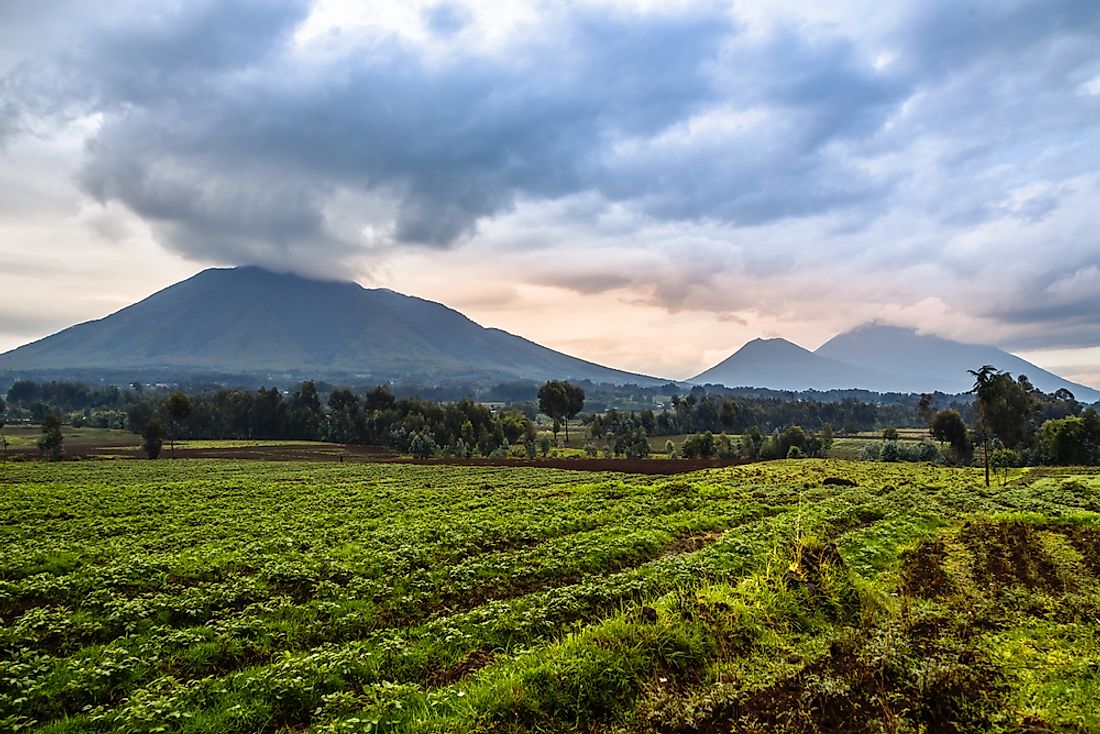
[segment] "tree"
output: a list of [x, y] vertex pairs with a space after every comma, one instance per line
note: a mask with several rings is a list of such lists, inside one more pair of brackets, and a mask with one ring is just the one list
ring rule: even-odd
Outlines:
[[320, 427], [324, 416], [324, 412], [314, 382], [310, 380], [302, 383], [299, 388], [291, 397], [288, 407], [288, 418], [291, 437], [308, 440], [315, 440], [319, 437]]
[[723, 429], [728, 431], [733, 429], [736, 423], [738, 415], [737, 404], [731, 399], [727, 398], [723, 400], [718, 412], [718, 417]]
[[583, 408], [585, 400], [585, 394], [583, 389], [566, 381], [552, 380], [546, 382], [539, 390], [538, 394], [539, 404], [539, 410], [553, 419], [554, 436], [556, 441], [559, 427], [564, 421], [566, 441], [569, 441], [568, 420], [577, 416]]
[[386, 385], [379, 385], [367, 393], [365, 404], [367, 412], [385, 411], [393, 407], [396, 401], [392, 390]]
[[410, 452], [415, 458], [422, 459], [430, 458], [435, 455], [438, 447], [431, 433], [425, 430], [417, 433], [412, 436], [409, 443], [409, 448]]
[[165, 403], [165, 408], [170, 418], [171, 431], [170, 432], [170, 445], [173, 459], [175, 458], [174, 445], [178, 432], [180, 423], [189, 417], [193, 408], [191, 399], [186, 395], [179, 391], [172, 393]]
[[1040, 410], [1040, 400], [1033, 394], [1034, 390], [1026, 376], [1022, 375], [1015, 381], [1009, 373], [999, 373], [993, 379], [989, 392], [991, 393], [986, 415], [990, 432], [1008, 448], [1015, 449], [1027, 442], [1032, 429], [1031, 417]]
[[931, 433], [931, 425], [936, 412], [935, 410], [933, 396], [927, 392], [920, 395], [916, 411], [918, 418], [922, 421]]
[[340, 443], [352, 443], [360, 440], [363, 432], [363, 418], [359, 403], [359, 397], [351, 391], [346, 389], [336, 389], [330, 393], [328, 404], [331, 410], [328, 422], [326, 437]]
[[972, 446], [965, 423], [957, 411], [950, 409], [945, 409], [935, 415], [932, 422], [932, 434], [935, 439], [950, 444], [953, 463], [964, 465], [970, 463], [972, 450]]
[[60, 419], [54, 411], [49, 410], [43, 418], [42, 434], [37, 443], [38, 447], [42, 453], [44, 458], [50, 461], [60, 461], [63, 455], [62, 443], [63, 439]]
[[777, 439], [777, 450], [779, 458], [787, 457], [792, 446], [797, 446], [799, 450], [799, 458], [804, 454], [807, 447], [807, 436], [804, 430], [801, 426], [795, 425], [790, 427], [779, 435]]
[[994, 467], [1003, 469], [1003, 480], [1002, 485], [1007, 485], [1008, 469], [1019, 464], [1021, 458], [1020, 453], [1012, 449], [1002, 447], [994, 450], [992, 454], [991, 462]]
[[1025, 375], [1021, 375], [1016, 381], [1008, 372], [998, 372], [989, 364], [976, 371], [968, 371], [976, 378], [971, 392], [977, 396], [977, 409], [979, 420], [979, 430], [984, 446], [987, 486], [993, 438], [997, 438], [1006, 448], [1014, 449], [1026, 443], [1032, 432], [1031, 417], [1040, 410], [1041, 404], [1035, 393], [1037, 392]]
[[254, 438], [271, 439], [284, 438], [286, 433], [287, 415], [287, 405], [280, 390], [275, 387], [268, 388], [262, 387], [257, 390], [249, 406], [249, 415], [250, 433]]
[[899, 440], [899, 434], [898, 430], [894, 427], [888, 427], [883, 430], [882, 437], [884, 441], [893, 441], [895, 442]]
[[990, 487], [990, 471], [991, 433], [989, 423], [989, 415], [994, 398], [994, 380], [998, 373], [995, 367], [991, 365], [984, 365], [978, 370], [967, 370], [975, 379], [974, 385], [969, 392], [976, 395], [979, 420], [979, 435], [983, 443], [983, 454], [985, 473], [985, 485]]
[[687, 437], [681, 444], [681, 453], [686, 458], [711, 458], [715, 452], [715, 441], [712, 433], [708, 431], [702, 434], [698, 434]]
[[158, 419], [154, 419], [147, 423], [142, 434], [143, 439], [142, 444], [142, 449], [150, 460], [158, 458], [160, 452], [162, 448], [164, 432], [162, 422]]
[[155, 405], [145, 400], [136, 402], [127, 407], [125, 423], [126, 429], [132, 433], [139, 433], [143, 432], [148, 422], [154, 418], [155, 412]]
[[1089, 408], [1079, 416], [1068, 416], [1064, 418], [1047, 420], [1041, 427], [1041, 439], [1047, 458], [1054, 465], [1088, 465], [1100, 459], [1100, 417], [1093, 408]]

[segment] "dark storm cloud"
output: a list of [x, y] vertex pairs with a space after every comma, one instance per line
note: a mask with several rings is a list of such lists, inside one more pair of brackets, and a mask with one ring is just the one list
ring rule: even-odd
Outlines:
[[[1094, 2], [916, 3], [874, 34], [856, 35], [849, 28], [776, 22], [749, 32], [719, 8], [648, 12], [577, 9], [546, 11], [539, 28], [496, 55], [480, 53], [473, 15], [462, 4], [445, 2], [424, 10], [423, 23], [441, 45], [462, 37], [435, 56], [402, 37], [339, 38], [331, 47], [295, 46], [291, 37], [310, 11], [307, 2], [235, 0], [177, 4], [151, 12], [146, 4], [71, 4], [68, 31], [25, 53], [0, 81], [0, 136], [32, 118], [102, 115], [86, 149], [80, 180], [85, 190], [102, 201], [120, 201], [151, 224], [165, 245], [195, 258], [225, 262], [340, 268], [365, 247], [447, 247], [475, 232], [479, 223], [512, 210], [519, 201], [545, 201], [587, 192], [627, 207], [642, 220], [757, 227], [834, 213], [848, 218], [834, 227], [849, 233], [890, 212], [906, 196], [947, 224], [980, 222], [1003, 214], [1003, 174], [990, 172], [999, 164], [1027, 162], [1042, 151], [1043, 136], [1078, 134], [1100, 99], [1073, 91], [1099, 73], [1094, 54], [1100, 14]], [[937, 187], [929, 192], [913, 169], [878, 162], [927, 140]], [[653, 295], [675, 308], [710, 275], [652, 284]], [[1055, 187], [1019, 206], [1012, 215], [1037, 222], [1058, 208], [1062, 190]], [[636, 273], [609, 280], [581, 274], [571, 287], [583, 292], [638, 280]], [[771, 260], [760, 255], [754, 269], [785, 267], [791, 255], [776, 248]], [[1081, 170], [1079, 161], [1055, 162], [1063, 177]]]
[[1040, 348], [1053, 345], [1067, 348], [1095, 346], [1100, 343], [1100, 266], [1094, 263], [1074, 265], [1062, 263], [1060, 269], [1035, 278], [1025, 287], [988, 311], [987, 316], [1001, 323], [1020, 327], [1021, 335], [1014, 340], [1012, 346], [1019, 349]]
[[340, 244], [324, 225], [329, 193], [338, 188], [377, 193], [395, 203], [390, 232], [396, 242], [443, 247], [472, 232], [478, 220], [509, 209], [518, 195], [549, 199], [593, 187], [601, 149], [622, 135], [650, 136], [710, 103], [717, 94], [708, 68], [733, 30], [727, 17], [713, 13], [666, 16], [569, 12], [555, 31], [502, 62], [464, 53], [443, 65], [426, 65], [418, 50], [393, 39], [381, 39], [320, 65], [297, 57], [285, 39], [304, 15], [302, 6], [250, 2], [225, 5], [184, 6], [168, 17], [134, 19], [108, 30], [97, 27], [57, 61], [19, 79], [56, 89], [55, 110], [75, 105], [104, 114], [102, 128], [89, 144], [81, 181], [100, 200], [119, 200], [150, 221], [174, 248], [189, 254], [248, 260], [269, 241], [277, 253], [296, 242], [306, 247]]

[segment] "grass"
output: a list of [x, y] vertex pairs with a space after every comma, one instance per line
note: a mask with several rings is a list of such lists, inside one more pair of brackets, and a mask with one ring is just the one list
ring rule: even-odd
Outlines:
[[[67, 447], [80, 447], [85, 448], [103, 445], [122, 446], [140, 446], [141, 437], [124, 430], [86, 427], [75, 428], [71, 426], [62, 426], [63, 441]], [[41, 426], [27, 424], [5, 425], [0, 431], [7, 440], [9, 448], [17, 449], [35, 448], [41, 435]]]
[[[984, 488], [980, 470], [807, 459], [738, 466], [667, 478], [515, 468], [180, 460], [2, 464], [0, 474], [0, 730], [62, 732], [143, 731], [687, 732], [694, 731], [1095, 731], [1100, 643], [1100, 474], [1083, 471], [1017, 472], [1009, 486]], [[825, 484], [840, 476], [855, 486]]]
[[201, 440], [196, 438], [186, 440], [177, 440], [175, 444], [177, 448], [198, 449], [226, 449], [272, 447], [337, 447], [341, 445], [322, 441], [296, 440], [224, 439]]

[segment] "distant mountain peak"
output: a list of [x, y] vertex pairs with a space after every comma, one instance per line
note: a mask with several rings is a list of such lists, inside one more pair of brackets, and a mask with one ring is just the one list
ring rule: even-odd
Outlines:
[[757, 338], [748, 342], [729, 357], [689, 381], [701, 384], [715, 383], [733, 387], [762, 387], [792, 391], [812, 389], [822, 390], [859, 388], [881, 392], [934, 392], [961, 393], [970, 389], [972, 378], [967, 371], [989, 363], [1016, 376], [1026, 374], [1035, 386], [1047, 392], [1068, 388], [1080, 401], [1093, 402], [1100, 399], [1100, 391], [1067, 380], [996, 347], [962, 343], [931, 334], [921, 334], [912, 328], [871, 321], [836, 336], [812, 352], [782, 338]]
[[944, 392], [962, 392], [969, 389], [973, 379], [967, 371], [988, 364], [1017, 376], [1025, 373], [1034, 385], [1045, 392], [1053, 392], [1061, 388], [1069, 389], [1080, 400], [1091, 402], [1100, 399], [1100, 392], [1090, 387], [1074, 383], [995, 346], [966, 343], [931, 334], [922, 334], [912, 328], [876, 323], [868, 323], [833, 337], [814, 352], [819, 355], [843, 361], [861, 367], [872, 368], [904, 376], [913, 385], [940, 385]]
[[868, 385], [868, 380], [875, 380], [877, 376], [825, 357], [820, 356], [784, 338], [754, 338], [720, 363], [692, 378], [690, 382], [701, 384], [713, 383], [733, 387], [756, 387], [797, 391], [811, 389], [821, 390], [862, 388], [878, 390], [877, 383]]
[[21, 373], [109, 371], [113, 374], [134, 371], [156, 372], [176, 380], [197, 373], [263, 374], [373, 381], [402, 380], [436, 384], [440, 382], [568, 379], [615, 383], [663, 384], [667, 381], [620, 371], [557, 352], [498, 329], [487, 329], [445, 305], [381, 288], [369, 289], [349, 280], [324, 280], [253, 266], [207, 269], [104, 318], [77, 325], [0, 356], [0, 371]]

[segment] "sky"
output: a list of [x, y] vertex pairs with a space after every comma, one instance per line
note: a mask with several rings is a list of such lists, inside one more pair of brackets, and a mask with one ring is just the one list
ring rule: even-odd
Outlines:
[[388, 288], [445, 303], [478, 321], [609, 366], [672, 378], [690, 378], [756, 337], [783, 336], [811, 349], [844, 330], [872, 320], [1004, 348], [1077, 381], [1100, 387], [1100, 9], [1095, 0], [838, 2], [359, 2], [335, 0], [130, 1], [0, 0], [0, 352], [79, 322], [99, 318], [209, 266], [249, 265]]

